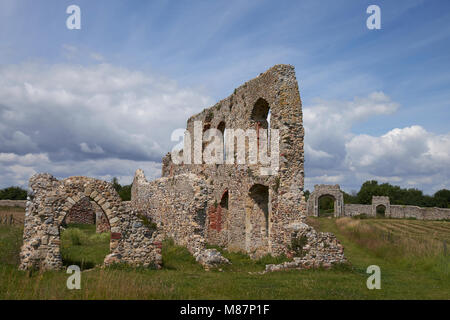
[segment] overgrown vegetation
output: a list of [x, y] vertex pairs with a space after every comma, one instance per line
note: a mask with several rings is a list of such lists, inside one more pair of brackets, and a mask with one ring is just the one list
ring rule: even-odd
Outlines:
[[5, 189], [0, 189], [0, 200], [26, 200], [27, 198], [27, 191], [19, 187], [11, 186], [13, 187], [3, 188]]
[[111, 181], [112, 184], [114, 188], [119, 195], [123, 202], [124, 201], [130, 201], [131, 199], [131, 192], [132, 184], [130, 185], [124, 185], [122, 186], [119, 182], [118, 178], [114, 177]]
[[141, 214], [136, 215], [142, 220], [143, 225], [144, 225], [149, 229], [152, 231], [156, 230], [157, 228], [157, 224], [152, 221], [151, 218], [147, 217], [148, 216]]
[[102, 264], [105, 257], [109, 252], [110, 234], [109, 232], [101, 233], [96, 233], [96, 226], [87, 224], [69, 224], [66, 229], [61, 231], [61, 253], [64, 266], [75, 265], [79, 265], [81, 269], [89, 269]]
[[299, 237], [296, 235], [291, 238], [291, 244], [290, 249], [294, 252], [294, 256], [297, 257], [303, 257], [305, 254], [303, 248], [307, 243], [307, 239], [306, 235], [302, 235]]
[[[259, 274], [267, 264], [285, 262], [288, 258], [266, 256], [259, 260], [251, 260], [248, 255], [238, 252], [230, 252], [214, 246], [233, 263], [210, 271], [204, 271], [185, 247], [177, 246], [170, 240], [164, 241], [162, 249], [163, 268], [159, 270], [118, 265], [106, 268], [97, 267], [82, 273], [81, 290], [67, 290], [66, 283], [68, 275], [65, 270], [29, 273], [17, 270], [23, 229], [16, 226], [0, 226], [0, 299], [446, 299], [450, 296], [449, 253], [444, 255], [444, 240], [450, 243], [450, 222], [436, 221], [381, 219], [356, 220], [347, 218], [339, 219], [311, 218], [310, 223], [321, 231], [333, 232], [344, 246], [351, 267], [337, 267], [330, 270], [318, 270], [288, 271]], [[93, 248], [106, 247], [109, 242], [105, 235], [95, 235], [92, 226], [78, 225], [62, 231], [62, 248], [69, 244], [71, 263], [87, 266], [101, 263], [108, 252]], [[373, 264], [381, 267], [382, 290], [370, 290], [366, 289], [367, 267]], [[63, 248], [66, 262], [68, 257]]]

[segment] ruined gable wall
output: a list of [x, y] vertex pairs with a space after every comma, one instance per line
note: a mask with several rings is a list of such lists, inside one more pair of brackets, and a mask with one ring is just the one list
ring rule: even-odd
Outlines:
[[[217, 128], [224, 122], [227, 129], [258, 129], [258, 123], [252, 119], [252, 112], [256, 103], [262, 98], [269, 104], [271, 116], [270, 127], [280, 130], [279, 143], [280, 161], [278, 175], [260, 176], [260, 165], [243, 164], [225, 165], [206, 164], [198, 165], [189, 164], [177, 165], [173, 164], [168, 154], [163, 160], [163, 176], [171, 176], [191, 172], [205, 179], [209, 187], [208, 202], [208, 212], [212, 213], [207, 218], [207, 226], [216, 225], [218, 213], [214, 205], [220, 202], [224, 190], [229, 190], [229, 208], [226, 215], [219, 217], [223, 224], [219, 231], [215, 228], [205, 230], [208, 242], [226, 246], [230, 249], [249, 251], [254, 234], [246, 235], [246, 225], [248, 226], [249, 205], [248, 192], [256, 183], [269, 187], [269, 206], [270, 210], [268, 240], [266, 246], [260, 250], [261, 254], [270, 252], [275, 255], [286, 252], [285, 233], [284, 225], [299, 218], [303, 209], [302, 202], [304, 180], [303, 155], [303, 132], [301, 103], [294, 67], [287, 65], [278, 65], [236, 89], [232, 95], [189, 119], [186, 128], [194, 137], [194, 121], [202, 121], [208, 128]], [[193, 156], [194, 142], [190, 148]], [[253, 226], [254, 231], [262, 226]]]

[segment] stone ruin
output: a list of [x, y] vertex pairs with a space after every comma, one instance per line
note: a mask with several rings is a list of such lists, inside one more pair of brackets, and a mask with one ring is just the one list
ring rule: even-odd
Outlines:
[[[328, 266], [345, 261], [342, 247], [333, 235], [328, 233], [318, 233], [306, 223], [306, 202], [303, 195], [304, 179], [304, 129], [302, 123], [302, 106], [294, 68], [288, 65], [276, 65], [256, 78], [235, 89], [233, 94], [187, 120], [188, 142], [184, 141], [184, 148], [180, 153], [184, 162], [174, 163], [174, 151], [163, 158], [162, 178], [149, 182], [140, 169], [136, 172], [132, 187], [132, 206], [142, 214], [149, 216], [167, 236], [172, 237], [178, 244], [187, 246], [190, 252], [196, 256], [203, 252], [206, 244], [217, 245], [231, 251], [241, 251], [247, 253], [253, 258], [259, 258], [265, 255], [296, 255], [292, 247], [298, 238], [303, 241], [302, 258], [288, 267]], [[267, 138], [265, 129], [278, 129], [279, 169], [270, 168], [272, 174], [266, 174], [265, 167], [260, 162], [240, 161], [234, 143], [242, 139], [246, 142], [245, 159], [250, 157], [249, 135], [252, 128], [258, 142]], [[193, 164], [185, 154], [195, 154], [195, 148], [201, 149], [204, 155], [208, 148], [207, 138], [209, 129], [216, 129], [222, 133], [223, 143], [226, 150], [231, 150], [232, 165], [228, 160], [212, 164], [203, 159]], [[191, 139], [199, 128], [204, 138], [200, 143]], [[241, 132], [233, 137], [224, 137], [230, 129]], [[263, 147], [258, 143], [258, 152]], [[200, 122], [202, 127], [195, 126]]]
[[87, 197], [85, 197], [75, 204], [69, 211], [62, 223], [62, 226], [65, 226], [69, 224], [95, 224], [97, 233], [109, 232], [110, 228], [108, 220], [105, 214], [102, 209], [95, 201], [91, 200]]
[[334, 207], [335, 209], [334, 214], [337, 218], [344, 215], [344, 200], [343, 193], [341, 190], [339, 185], [325, 185], [315, 185], [313, 191], [310, 195], [307, 202], [307, 208], [309, 215], [315, 216], [319, 216], [319, 202], [322, 197], [331, 197], [334, 201]]
[[450, 219], [450, 209], [444, 208], [421, 207], [408, 205], [391, 205], [389, 197], [385, 196], [373, 196], [371, 205], [359, 204], [344, 204], [343, 193], [339, 185], [320, 185], [315, 185], [314, 190], [310, 195], [307, 202], [307, 216], [319, 216], [319, 202], [322, 197], [331, 197], [334, 201], [334, 217], [352, 216], [365, 215], [371, 217], [377, 217], [377, 209], [381, 207], [384, 209], [384, 216], [388, 218], [412, 218], [422, 220], [446, 220]]
[[[230, 251], [242, 251], [257, 259], [268, 254], [273, 256], [286, 255], [294, 258], [290, 263], [266, 266], [267, 271], [294, 268], [330, 267], [335, 264], [346, 262], [341, 245], [333, 234], [317, 232], [306, 223], [306, 202], [303, 194], [304, 180], [304, 129], [302, 123], [302, 107], [294, 68], [289, 65], [276, 65], [238, 88], [227, 98], [188, 119], [183, 150], [170, 153], [163, 158], [162, 177], [148, 182], [142, 170], [137, 170], [133, 181], [131, 203], [125, 205], [110, 184], [90, 178], [74, 177], [59, 181], [47, 174], [36, 175], [29, 180], [33, 193], [27, 205], [23, 246], [21, 256], [21, 268], [39, 267], [46, 269], [56, 269], [61, 267], [59, 248], [59, 227], [65, 216], [76, 203], [86, 197], [101, 207], [111, 227], [111, 253], [105, 259], [105, 266], [118, 261], [137, 265], [161, 265], [160, 244], [162, 239], [170, 237], [179, 245], [185, 246], [198, 262], [207, 269], [228, 262], [216, 249], [207, 249], [207, 244], [220, 246]], [[217, 129], [222, 135], [226, 158], [216, 149], [214, 154], [225, 161], [211, 163], [205, 158], [195, 159], [197, 150], [203, 156], [210, 146], [209, 129]], [[261, 161], [250, 161], [252, 156], [259, 160], [264, 156], [264, 140], [267, 146], [270, 139], [277, 142], [270, 146], [271, 161], [269, 167]], [[145, 224], [146, 219], [156, 223], [158, 231], [150, 230]], [[243, 154], [233, 146], [240, 141], [246, 146]], [[251, 134], [257, 140], [256, 149], [251, 149]], [[199, 130], [203, 139], [199, 142], [194, 139]], [[187, 156], [194, 151], [194, 164]], [[180, 155], [183, 161], [175, 161]]]
[[68, 213], [77, 203], [86, 199], [93, 201], [102, 208], [111, 228], [110, 249], [110, 254], [105, 257], [104, 264], [109, 265], [114, 263], [123, 262], [137, 266], [152, 266], [159, 268], [162, 261], [161, 253], [161, 238], [159, 233], [149, 229], [133, 211], [131, 207], [124, 204], [110, 183], [88, 177], [72, 177], [59, 181], [49, 174], [36, 174], [30, 180], [29, 185], [31, 190], [26, 208], [24, 227], [23, 244], [20, 255], [20, 269], [36, 269], [49, 270], [62, 268], [62, 260], [60, 250], [60, 228]]

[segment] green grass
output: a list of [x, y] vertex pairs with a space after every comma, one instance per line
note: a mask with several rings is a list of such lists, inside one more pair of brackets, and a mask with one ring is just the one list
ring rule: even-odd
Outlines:
[[78, 265], [82, 270], [89, 269], [102, 264], [105, 257], [109, 253], [110, 233], [96, 233], [96, 226], [87, 224], [69, 224], [66, 229], [61, 232], [61, 253], [64, 266], [74, 265]]
[[[252, 260], [245, 254], [220, 250], [233, 264], [205, 272], [184, 247], [177, 246], [167, 239], [163, 244], [163, 268], [159, 270], [130, 267], [123, 265], [106, 268], [95, 267], [82, 273], [81, 290], [69, 290], [65, 287], [68, 276], [64, 270], [30, 274], [17, 270], [18, 256], [23, 230], [14, 226], [0, 227], [0, 299], [446, 299], [450, 298], [449, 256], [444, 256], [438, 241], [449, 236], [450, 222], [437, 222], [383, 219], [348, 220], [359, 223], [353, 225], [347, 220], [323, 218], [315, 218], [310, 221], [318, 229], [335, 233], [345, 248], [345, 253], [351, 264], [337, 267], [331, 270], [311, 270], [278, 272], [262, 274], [256, 272], [264, 270], [265, 264], [286, 261], [285, 257], [275, 258], [268, 256], [256, 261]], [[104, 239], [93, 237], [84, 225], [72, 234], [67, 233], [71, 228], [63, 232], [63, 243], [82, 243], [70, 246], [70, 255], [79, 262], [81, 256], [91, 256], [88, 260], [96, 263], [104, 258], [104, 252], [97, 250], [89, 251], [92, 246], [100, 245]], [[366, 286], [366, 268], [373, 263], [381, 267], [381, 290], [368, 290]], [[385, 238], [387, 228], [391, 228], [392, 238]]]

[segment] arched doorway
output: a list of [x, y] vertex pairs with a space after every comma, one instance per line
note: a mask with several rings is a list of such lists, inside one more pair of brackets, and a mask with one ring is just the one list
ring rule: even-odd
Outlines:
[[[67, 213], [64, 217], [59, 227], [60, 237], [61, 242], [60, 247], [61, 257], [63, 266], [78, 265], [83, 270], [92, 268], [103, 264], [105, 258], [110, 252], [110, 241], [109, 222], [105, 214], [99, 205], [98, 205], [87, 196], [80, 199]], [[100, 220], [96, 220], [98, 215]]]
[[319, 197], [318, 202], [319, 211], [318, 214], [319, 217], [331, 217], [335, 215], [335, 206], [336, 200], [332, 195], [328, 195], [326, 194]]
[[376, 217], [379, 218], [385, 218], [386, 214], [386, 206], [381, 204], [376, 207]]
[[157, 266], [161, 264], [159, 244], [155, 243], [157, 234], [147, 226], [141, 218], [127, 206], [123, 204], [119, 196], [111, 184], [107, 182], [87, 177], [71, 177], [60, 181], [49, 174], [36, 174], [30, 180], [29, 185], [31, 189], [30, 200], [27, 204], [24, 226], [23, 241], [20, 256], [21, 261], [19, 269], [23, 270], [30, 269], [53, 270], [62, 268], [60, 228], [66, 216], [74, 205], [86, 198], [100, 206], [104, 213], [111, 228], [111, 235], [109, 239], [109, 253], [102, 262], [106, 265], [123, 262], [135, 265], [148, 266], [152, 265]]
[[247, 196], [246, 207], [246, 224], [245, 228], [246, 232], [246, 251], [252, 253], [256, 252], [259, 256], [268, 250], [270, 208], [269, 207], [269, 187], [260, 184], [256, 184], [251, 187]]

